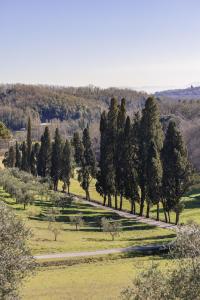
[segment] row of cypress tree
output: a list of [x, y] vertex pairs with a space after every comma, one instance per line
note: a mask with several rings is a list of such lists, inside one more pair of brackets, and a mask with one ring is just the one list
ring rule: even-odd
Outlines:
[[110, 107], [108, 112], [103, 112], [101, 116], [100, 127], [101, 138], [100, 141], [100, 152], [99, 169], [97, 176], [96, 189], [104, 198], [104, 205], [107, 201], [108, 206], [112, 206], [112, 198], [114, 198], [114, 204], [116, 209], [122, 210], [123, 198], [127, 198], [131, 203], [131, 212], [136, 214], [136, 208], [139, 204], [139, 209], [138, 213], [142, 216], [146, 206], [146, 217], [149, 219], [150, 209], [153, 205], [157, 205], [157, 220], [159, 220], [160, 204], [162, 204], [166, 222], [170, 222], [170, 211], [176, 212], [176, 223], [179, 223], [179, 215], [183, 208], [181, 198], [189, 186], [191, 169], [187, 156], [187, 151], [180, 133], [174, 121], [169, 123], [166, 133], [164, 133], [157, 102], [153, 97], [149, 97], [146, 101], [141, 117], [137, 112], [132, 121], [126, 114], [126, 108], [125, 99], [122, 99], [119, 106], [115, 98], [111, 99]]
[[86, 194], [86, 199], [90, 200], [89, 188], [92, 179], [96, 177], [96, 190], [104, 198], [104, 205], [113, 206], [113, 200], [116, 209], [122, 209], [124, 197], [131, 202], [131, 212], [143, 216], [146, 207], [146, 217], [149, 217], [151, 207], [156, 204], [157, 210], [157, 219], [159, 221], [160, 203], [164, 212], [166, 222], [170, 222], [170, 212], [174, 211], [176, 215], [176, 223], [178, 223], [180, 213], [183, 208], [181, 198], [189, 186], [191, 169], [187, 156], [187, 151], [180, 133], [175, 123], [170, 121], [166, 132], [164, 133], [156, 98], [149, 97], [141, 114], [136, 113], [132, 121], [126, 113], [126, 102], [123, 98], [119, 106], [115, 98], [111, 99], [109, 110], [101, 114], [100, 127], [100, 156], [97, 168], [88, 127], [83, 130], [82, 139], [77, 131], [71, 141], [67, 140], [63, 142], [57, 128], [52, 142], [48, 127], [46, 127], [39, 143], [32, 143], [31, 134], [31, 119], [28, 120], [27, 131], [27, 140], [20, 145], [16, 144], [15, 149], [11, 146], [4, 160], [4, 164], [10, 167], [17, 167], [34, 175], [51, 178], [54, 190], [58, 189], [58, 181], [63, 180], [63, 192], [67, 187], [69, 193], [70, 179], [76, 166], [80, 184]]
[[11, 146], [6, 154], [3, 162], [6, 167], [16, 167], [24, 171], [30, 172], [35, 176], [39, 176], [47, 178], [50, 178], [53, 184], [53, 188], [56, 192], [58, 189], [58, 184], [59, 180], [63, 180], [63, 192], [67, 189], [69, 194], [70, 180], [73, 175], [74, 168], [78, 166], [78, 179], [82, 188], [86, 191], [86, 199], [90, 200], [89, 188], [90, 182], [96, 175], [96, 162], [93, 150], [88, 127], [83, 130], [82, 139], [80, 137], [78, 132], [74, 134], [73, 138], [70, 142], [67, 138], [64, 143], [61, 137], [58, 128], [56, 129], [53, 141], [51, 141], [50, 133], [48, 127], [45, 127], [44, 133], [42, 134], [40, 143], [33, 143], [31, 136], [31, 121], [29, 117], [27, 127], [27, 139], [20, 146], [17, 141], [15, 147]]

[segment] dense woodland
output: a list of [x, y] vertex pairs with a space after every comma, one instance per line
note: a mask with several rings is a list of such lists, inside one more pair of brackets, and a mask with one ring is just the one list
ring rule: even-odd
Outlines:
[[[101, 112], [109, 109], [110, 98], [115, 97], [119, 102], [122, 98], [126, 98], [126, 108], [128, 113], [132, 119], [135, 112], [143, 110], [144, 104], [148, 94], [141, 92], [137, 92], [130, 89], [115, 89], [117, 88], [102, 89], [92, 86], [75, 88], [71, 87], [39, 86], [17, 84], [15, 85], [0, 85], [0, 120], [4, 122], [10, 129], [15, 131], [26, 127], [26, 118], [23, 116], [31, 116], [32, 120], [32, 126], [40, 124], [42, 122], [51, 122], [53, 125], [49, 128], [52, 134], [57, 126], [63, 138], [71, 136], [77, 130], [82, 131], [89, 123], [92, 142], [97, 154], [99, 151], [98, 145], [100, 140], [98, 125], [100, 120]], [[179, 93], [176, 98], [165, 97], [165, 94], [156, 94], [162, 118], [162, 121], [166, 128], [170, 120], [174, 120], [180, 129], [188, 148], [189, 157], [196, 168], [200, 170], [199, 156], [200, 130], [200, 101], [195, 93], [195, 100], [191, 100], [194, 93], [190, 93], [190, 98], [180, 98], [183, 93]], [[41, 135], [42, 128], [40, 128], [37, 138]]]
[[[188, 158], [187, 151], [180, 133], [175, 122], [171, 120], [164, 132], [157, 103], [153, 97], [148, 97], [141, 114], [136, 113], [132, 122], [126, 111], [126, 100], [122, 98], [120, 105], [116, 98], [112, 98], [110, 104], [108, 112], [102, 111], [100, 123], [100, 156], [97, 164], [90, 136], [89, 125], [84, 129], [81, 136], [76, 132], [71, 140], [63, 141], [57, 127], [52, 141], [48, 127], [44, 131], [40, 142], [33, 143], [31, 133], [31, 118], [28, 119], [27, 130], [27, 139], [21, 144], [16, 143], [15, 147], [11, 146], [5, 157], [3, 162], [5, 166], [11, 168], [15, 167], [39, 177], [49, 178], [52, 183], [52, 188], [57, 192], [59, 179], [63, 181], [63, 192], [70, 189], [70, 179], [73, 175], [73, 170], [76, 169], [81, 187], [85, 190], [87, 200], [90, 200], [89, 188], [92, 178], [96, 178], [96, 188], [98, 192], [104, 199], [104, 205], [112, 206], [112, 196], [115, 200], [115, 208], [122, 210], [123, 198], [128, 199], [131, 203], [131, 212], [143, 215], [146, 206], [146, 217], [149, 218], [150, 206], [157, 205], [157, 220], [159, 220], [160, 205], [162, 204], [166, 222], [170, 222], [170, 212], [174, 211], [176, 215], [176, 223], [178, 223], [180, 214], [183, 209], [181, 199], [191, 183], [191, 168]], [[136, 203], [140, 205], [140, 210], [136, 212]]]

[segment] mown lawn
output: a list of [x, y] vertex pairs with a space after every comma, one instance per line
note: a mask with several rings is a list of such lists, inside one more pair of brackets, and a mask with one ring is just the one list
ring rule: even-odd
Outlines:
[[[198, 187], [191, 188], [191, 189], [183, 199], [185, 206], [185, 208], [183, 212], [180, 217], [180, 223], [184, 223], [190, 220], [200, 223], [200, 186], [196, 186]], [[77, 195], [85, 197], [85, 193], [83, 189], [81, 188], [79, 183], [76, 179], [72, 179], [71, 182], [71, 189], [70, 187], [71, 192]], [[96, 192], [95, 185], [95, 180], [92, 180], [90, 187], [90, 191], [91, 199], [95, 199], [93, 200], [98, 201], [101, 203], [103, 202], [103, 198]], [[130, 211], [131, 208], [130, 203], [128, 200], [124, 199], [123, 202], [123, 209]], [[156, 218], [156, 208], [153, 206], [150, 213], [150, 217]], [[160, 217], [164, 222], [164, 216], [162, 208], [160, 210]], [[174, 222], [175, 220], [175, 214], [171, 212], [171, 221]], [[137, 205], [137, 213], [139, 210], [139, 205]], [[114, 199], [112, 199], [113, 203], [113, 208], [114, 206]], [[60, 189], [61, 187], [61, 182], [60, 184]]]
[[[0, 196], [3, 197], [5, 202], [12, 207], [15, 212], [23, 219], [29, 228], [31, 228], [32, 236], [29, 242], [32, 250], [34, 254], [62, 252], [89, 251], [100, 249], [106, 249], [131, 246], [135, 245], [160, 244], [170, 241], [175, 235], [174, 231], [159, 228], [142, 223], [138, 223], [133, 220], [120, 217], [116, 214], [102, 209], [98, 209], [78, 201], [76, 201], [64, 209], [59, 209], [55, 219], [61, 224], [61, 233], [58, 237], [58, 241], [54, 241], [54, 236], [48, 229], [49, 222], [47, 219], [48, 211], [51, 207], [51, 203], [44, 200], [35, 200], [34, 205], [29, 205], [25, 211], [22, 205], [16, 204], [14, 199], [13, 199], [1, 189], [0, 192]], [[114, 241], [112, 241], [111, 236], [107, 233], [102, 232], [98, 224], [98, 220], [103, 217], [111, 218], [116, 222], [121, 222], [121, 229], [120, 236], [116, 237]], [[82, 214], [85, 224], [81, 227], [79, 231], [76, 231], [69, 221], [69, 216], [74, 215], [80, 213]]]
[[42, 300], [80, 300], [78, 299], [87, 300], [89, 299], [98, 300], [106, 299], [104, 300], [118, 299], [122, 290], [130, 284], [136, 274], [151, 264], [152, 259], [159, 264], [162, 269], [169, 268], [172, 266], [172, 261], [166, 260], [159, 257], [137, 257], [99, 262], [88, 264], [80, 264], [72, 266], [62, 267], [56, 267], [40, 268], [35, 276], [34, 276], [27, 281], [21, 293], [23, 300], [29, 300], [33, 299]]

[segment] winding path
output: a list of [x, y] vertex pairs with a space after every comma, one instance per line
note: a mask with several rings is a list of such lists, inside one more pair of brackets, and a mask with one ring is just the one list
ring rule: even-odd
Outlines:
[[38, 260], [43, 259], [52, 259], [67, 258], [80, 257], [84, 257], [100, 255], [114, 254], [119, 253], [138, 252], [147, 252], [163, 250], [165, 249], [163, 245], [148, 245], [144, 246], [134, 246], [123, 248], [117, 248], [101, 250], [92, 251], [80, 252], [60, 253], [51, 254], [37, 255], [33, 257]]

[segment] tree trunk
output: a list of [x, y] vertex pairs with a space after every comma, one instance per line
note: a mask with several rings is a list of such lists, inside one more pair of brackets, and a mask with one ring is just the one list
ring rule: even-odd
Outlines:
[[117, 196], [117, 194], [115, 194], [115, 209], [118, 209]]
[[169, 223], [171, 223], [170, 212], [168, 210], [167, 215], [168, 213], [168, 219]]
[[137, 213], [136, 212], [135, 202], [133, 198], [131, 201], [131, 213], [133, 214]]
[[104, 195], [103, 200], [103, 206], [107, 205], [106, 204], [106, 195]]
[[68, 191], [68, 195], [70, 195], [70, 185], [67, 185]]
[[166, 211], [165, 207], [164, 202], [162, 202], [164, 215], [165, 219], [165, 222], [168, 223], [168, 220]]
[[150, 204], [151, 203], [147, 202], [147, 209], [146, 214], [146, 218], [149, 218], [150, 210]]
[[24, 211], [26, 208], [26, 204], [24, 202]]
[[159, 221], [159, 215], [160, 211], [159, 202], [157, 204], [157, 216], [156, 220]]
[[145, 189], [143, 188], [141, 188], [141, 200], [140, 207], [140, 211], [139, 215], [142, 216], [143, 214], [144, 208], [145, 194]]
[[108, 198], [108, 207], [112, 207], [111, 195], [109, 193]]
[[176, 212], [176, 217], [175, 224], [178, 225], [179, 223], [179, 219], [180, 213], [178, 212]]
[[118, 209], [122, 210], [123, 202], [123, 197], [121, 193], [120, 196], [120, 208]]
[[57, 191], [58, 189], [58, 181], [56, 181], [58, 180], [54, 181], [54, 191]]
[[86, 200], [90, 201], [90, 196], [88, 188], [86, 191]]

